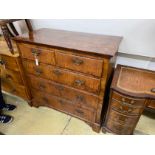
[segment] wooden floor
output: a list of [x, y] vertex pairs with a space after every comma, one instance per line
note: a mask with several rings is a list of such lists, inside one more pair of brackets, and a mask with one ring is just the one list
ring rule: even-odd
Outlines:
[[[90, 126], [78, 119], [77, 119], [65, 114], [49, 108], [43, 107], [37, 108], [31, 107], [23, 100], [14, 96], [12, 96], [8, 94], [4, 94], [5, 99], [7, 103], [9, 103], [17, 105], [17, 109], [11, 112], [5, 112], [5, 114], [13, 115], [14, 119], [10, 124], [0, 124], [0, 132], [7, 135], [98, 135], [97, 133], [93, 132]], [[134, 133], [136, 135], [150, 135], [155, 134], [155, 114], [147, 113], [146, 112], [141, 118], [138, 124]], [[109, 135], [109, 133], [104, 134], [101, 132], [98, 134], [102, 135]]]

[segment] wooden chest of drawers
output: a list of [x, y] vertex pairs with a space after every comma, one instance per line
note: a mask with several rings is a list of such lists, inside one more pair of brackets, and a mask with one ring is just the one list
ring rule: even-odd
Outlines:
[[108, 36], [82, 33], [59, 30], [45, 29], [41, 29], [31, 33], [16, 37], [15, 40], [19, 49], [22, 59], [23, 64], [30, 86], [33, 99], [32, 100], [32, 105], [37, 107], [42, 106], [46, 106], [63, 112], [69, 114], [73, 116], [81, 119], [91, 125], [94, 130], [99, 132], [101, 125], [101, 113], [103, 105], [105, 90], [108, 80], [111, 74], [113, 69], [113, 65], [115, 62], [115, 58], [121, 38], [121, 37]]
[[146, 107], [153, 108], [155, 107], [155, 88], [155, 73], [151, 71], [144, 70], [125, 66], [118, 65], [116, 69], [111, 87], [111, 93], [110, 97], [108, 110], [105, 121], [103, 125], [103, 131], [107, 130], [116, 134], [133, 134], [133, 132], [143, 111]]
[[21, 97], [29, 102], [31, 101], [31, 96], [26, 80], [25, 75], [23, 71], [23, 68], [19, 54], [11, 55], [1, 54], [0, 52], [0, 75], [2, 83], [2, 90], [6, 91], [7, 92], [15, 95]]

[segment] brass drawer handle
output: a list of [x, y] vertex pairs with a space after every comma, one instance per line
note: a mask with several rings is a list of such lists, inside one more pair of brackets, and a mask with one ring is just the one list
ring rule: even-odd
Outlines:
[[64, 90], [64, 87], [60, 85], [58, 85], [54, 87], [60, 91]]
[[39, 84], [39, 88], [41, 89], [45, 89], [47, 87], [45, 85], [41, 84]]
[[72, 60], [73, 64], [80, 65], [84, 63], [83, 60], [77, 58], [73, 58]]
[[35, 68], [35, 71], [37, 75], [39, 75], [43, 73], [43, 71], [41, 69], [37, 68]]
[[81, 80], [75, 80], [75, 85], [81, 86], [85, 84], [85, 81]]
[[41, 52], [40, 51], [40, 50], [32, 48], [31, 51], [34, 56], [39, 56]]
[[151, 91], [153, 93], [155, 93], [155, 88], [152, 88]]
[[12, 77], [12, 76], [8, 74], [6, 74], [6, 79], [10, 79], [11, 81]]
[[75, 110], [75, 111], [80, 114], [83, 115], [84, 113], [84, 112], [78, 109]]
[[84, 99], [84, 97], [80, 95], [79, 95], [76, 97], [78, 101], [82, 102]]
[[62, 74], [60, 70], [56, 69], [52, 71], [54, 72], [53, 73], [58, 76]]

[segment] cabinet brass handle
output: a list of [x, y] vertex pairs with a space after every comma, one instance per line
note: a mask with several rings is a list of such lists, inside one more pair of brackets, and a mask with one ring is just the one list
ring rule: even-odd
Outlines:
[[152, 88], [151, 91], [153, 93], [155, 93], [155, 88]]
[[78, 109], [75, 110], [75, 111], [80, 114], [83, 115], [84, 113], [84, 112]]
[[12, 76], [8, 74], [6, 74], [6, 79], [12, 79]]
[[34, 56], [39, 56], [41, 52], [40, 51], [40, 50], [32, 48], [31, 51]]
[[41, 84], [39, 84], [39, 88], [41, 89], [45, 89], [47, 87], [45, 85]]
[[35, 68], [35, 71], [37, 75], [39, 75], [43, 73], [43, 71], [41, 69], [37, 68]]
[[73, 64], [79, 65], [83, 64], [83, 60], [77, 58], [73, 58], [72, 60]]
[[56, 69], [57, 70], [53, 70], [53, 73], [58, 76], [62, 74], [61, 71], [60, 71]]
[[60, 85], [58, 85], [54, 87], [60, 91], [64, 90], [64, 87]]
[[84, 97], [80, 95], [79, 95], [76, 97], [78, 101], [82, 102], [84, 99]]
[[79, 86], [81, 86], [85, 84], [85, 81], [81, 80], [75, 80], [75, 84]]

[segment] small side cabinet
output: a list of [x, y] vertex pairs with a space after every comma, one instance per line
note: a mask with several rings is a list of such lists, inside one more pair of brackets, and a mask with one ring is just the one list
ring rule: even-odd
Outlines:
[[106, 131], [114, 133], [114, 134], [125, 135], [133, 134], [135, 128], [138, 122], [141, 115], [145, 108], [154, 108], [155, 106], [155, 76], [155, 72], [140, 69], [126, 66], [118, 65], [115, 71], [113, 80], [111, 85], [109, 102], [108, 109], [105, 120], [103, 126], [103, 132]]

